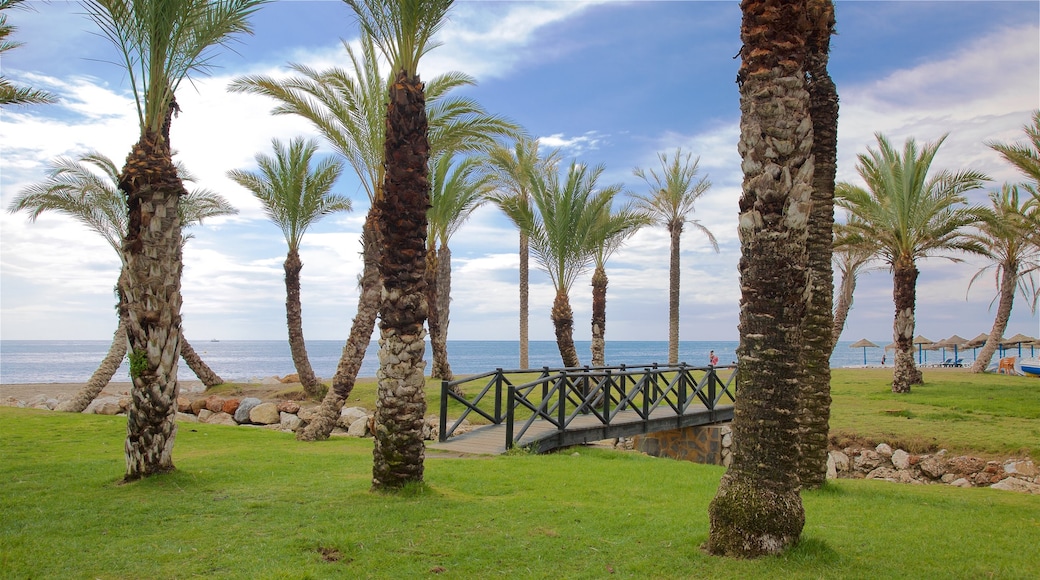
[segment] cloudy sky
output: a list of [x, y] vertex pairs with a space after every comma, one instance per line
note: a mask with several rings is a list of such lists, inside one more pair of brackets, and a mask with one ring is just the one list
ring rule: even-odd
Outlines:
[[[451, 69], [474, 75], [480, 85], [467, 91], [491, 112], [507, 116], [570, 159], [607, 166], [602, 183], [621, 183], [634, 192], [647, 187], [631, 170], [657, 167], [657, 155], [680, 147], [700, 157], [700, 167], [714, 185], [698, 202], [694, 217], [715, 234], [722, 249], [717, 255], [703, 236], [689, 227], [682, 241], [681, 339], [688, 340], [737, 340], [738, 300], [736, 220], [741, 178], [737, 149], [739, 110], [736, 76], [740, 17], [739, 2], [534, 2], [457, 1], [439, 38], [442, 45], [424, 58], [420, 71], [424, 79]], [[909, 136], [925, 143], [949, 134], [932, 167], [982, 170], [993, 178], [990, 188], [1020, 179], [984, 142], [1020, 140], [1032, 110], [1040, 107], [1040, 5], [1036, 2], [861, 2], [837, 2], [837, 34], [832, 43], [831, 68], [841, 99], [838, 179], [856, 182], [855, 159], [882, 132], [900, 147]], [[267, 4], [253, 19], [255, 33], [216, 58], [217, 69], [182, 86], [177, 98], [183, 111], [173, 124], [172, 141], [180, 159], [205, 187], [221, 192], [241, 213], [195, 227], [184, 254], [184, 327], [190, 339], [285, 339], [284, 238], [249, 193], [225, 177], [229, 169], [253, 169], [254, 154], [270, 151], [270, 139], [317, 135], [304, 120], [269, 114], [274, 102], [262, 97], [227, 93], [228, 83], [244, 74], [285, 75], [289, 61], [321, 68], [346, 65], [342, 41], [357, 42], [357, 26], [343, 2], [299, 0]], [[121, 163], [137, 138], [136, 109], [116, 51], [75, 4], [54, 0], [9, 15], [24, 46], [4, 55], [4, 76], [57, 94], [60, 103], [0, 111], [0, 192], [5, 209], [20, 189], [43, 178], [47, 160], [95, 149]], [[0, 214], [0, 333], [3, 339], [109, 339], [115, 327], [112, 290], [120, 266], [115, 254], [100, 238], [67, 218], [45, 215], [32, 224], [24, 214]], [[517, 340], [517, 233], [495, 208], [480, 209], [452, 240], [454, 271], [450, 338]], [[356, 177], [347, 173], [335, 190], [354, 198], [355, 212], [327, 217], [308, 232], [301, 251], [304, 328], [307, 339], [345, 340], [356, 307], [360, 228], [368, 203]], [[663, 227], [642, 230], [609, 263], [608, 340], [667, 340], [667, 241]], [[968, 283], [985, 262], [929, 259], [919, 263], [917, 331], [935, 341], [955, 333], [969, 338], [992, 327], [994, 283], [988, 274], [968, 290]], [[893, 315], [890, 272], [879, 268], [862, 275], [843, 339], [890, 341]], [[531, 339], [551, 340], [552, 285], [543, 273], [532, 272]], [[572, 290], [577, 340], [589, 338], [590, 287], [586, 276]], [[1040, 335], [1040, 319], [1019, 301], [1006, 334]], [[986, 191], [977, 191], [972, 200], [985, 203]]]

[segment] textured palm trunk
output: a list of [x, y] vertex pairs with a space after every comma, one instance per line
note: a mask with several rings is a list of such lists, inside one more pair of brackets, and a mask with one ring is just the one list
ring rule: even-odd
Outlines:
[[591, 282], [592, 286], [592, 297], [591, 362], [592, 366], [605, 366], [605, 333], [606, 311], [606, 298], [608, 279], [602, 266], [597, 266], [593, 274]]
[[111, 380], [120, 366], [127, 351], [127, 339], [125, 318], [121, 315], [108, 352], [101, 363], [84, 386], [70, 399], [61, 403], [56, 407], [57, 411], [77, 413], [83, 412]]
[[742, 29], [741, 104], [741, 131], [738, 149], [743, 161], [744, 178], [738, 229], [742, 249], [739, 270], [741, 283], [740, 342], [738, 349], [738, 393], [733, 424], [733, 460], [709, 506], [710, 532], [707, 548], [710, 553], [738, 557], [755, 557], [779, 552], [797, 543], [804, 524], [804, 511], [799, 493], [798, 468], [798, 380], [802, 377], [801, 362], [802, 323], [808, 309], [808, 260], [806, 247], [813, 174], [812, 142], [813, 136], [803, 70], [805, 37], [803, 3], [795, 2], [777, 4], [758, 0], [744, 0]]
[[422, 435], [426, 406], [424, 373], [425, 361], [424, 324], [426, 320], [425, 272], [427, 219], [426, 214], [429, 202], [428, 160], [429, 156], [428, 131], [423, 85], [419, 79], [401, 71], [390, 86], [386, 122], [384, 197], [375, 201], [376, 227], [383, 246], [379, 267], [384, 287], [381, 299], [380, 347], [373, 458], [373, 489], [392, 489], [423, 480], [425, 446]]
[[673, 365], [678, 363], [679, 331], [680, 266], [680, 239], [684, 224], [680, 221], [676, 223], [672, 223], [668, 226], [670, 238], [669, 290], [669, 331], [668, 362]]
[[440, 375], [446, 380], [453, 380], [454, 377], [450, 366], [450, 359], [447, 353], [448, 330], [450, 322], [451, 282], [451, 251], [447, 245], [443, 244], [438, 248], [438, 264], [436, 281], [437, 287], [437, 310], [440, 323], [437, 339], [443, 346], [444, 356], [442, 361], [435, 361], [435, 365], [441, 365]]
[[554, 325], [556, 338], [563, 365], [567, 367], [579, 367], [580, 363], [573, 340], [573, 314], [566, 291], [561, 290], [556, 293], [551, 313], [551, 317]]
[[896, 261], [893, 270], [893, 295], [895, 307], [895, 313], [893, 329], [893, 339], [896, 345], [892, 392], [897, 393], [910, 393], [911, 385], [920, 383], [921, 374], [914, 361], [913, 342], [915, 327], [915, 302], [918, 271], [912, 261], [900, 259]]
[[426, 286], [426, 301], [428, 306], [427, 317], [427, 327], [429, 331], [432, 360], [431, 377], [443, 380], [452, 380], [451, 372], [447, 362], [447, 349], [442, 326], [439, 307], [438, 288], [439, 257], [435, 246], [431, 244], [427, 249], [425, 270]]
[[300, 292], [300, 273], [303, 266], [297, 250], [291, 248], [284, 263], [286, 296], [286, 310], [289, 344], [293, 362], [303, 388], [306, 394], [311, 397], [317, 397], [321, 392], [323, 386], [315, 375], [308, 358], [303, 331], [302, 310]]
[[848, 314], [853, 303], [853, 296], [857, 281], [855, 272], [845, 272], [842, 277], [837, 295], [837, 300], [834, 307], [831, 348], [831, 354], [844, 329]]
[[319, 406], [314, 417], [305, 428], [297, 432], [297, 439], [303, 441], [327, 440], [336, 425], [343, 406], [351, 393], [371, 339], [379, 307], [382, 288], [378, 268], [380, 242], [375, 238], [374, 212], [369, 212], [362, 229], [363, 259], [364, 265], [360, 284], [361, 288], [357, 310], [348, 339], [343, 349], [331, 387]]
[[1002, 273], [1000, 284], [998, 307], [994, 323], [987, 339], [971, 368], [971, 373], [979, 373], [984, 372], [990, 363], [993, 356], [996, 351], [1006, 329], [1012, 310], [1018, 275], [1018, 267], [1016, 263], [1005, 267]]
[[529, 249], [529, 238], [524, 234], [520, 233], [519, 254], [520, 259], [519, 270], [519, 368], [526, 370], [529, 366]]
[[224, 383], [223, 379], [210, 368], [194, 350], [182, 334], [181, 339], [181, 354], [184, 361], [200, 380], [207, 388], [216, 386]]
[[810, 273], [811, 297], [803, 329], [803, 363], [806, 376], [800, 384], [800, 403], [799, 416], [802, 435], [800, 445], [799, 478], [802, 488], [815, 489], [821, 487], [826, 478], [830, 406], [830, 358], [833, 348], [833, 277], [832, 260], [838, 112], [838, 98], [835, 86], [827, 70], [830, 38], [835, 21], [832, 0], [811, 0], [808, 4], [811, 30], [807, 65], [809, 81], [807, 85], [813, 127], [812, 150], [814, 161], [812, 200], [807, 242], [808, 264]]
[[123, 247], [126, 258], [125, 277], [121, 279], [121, 291], [127, 300], [127, 328], [132, 386], [125, 445], [126, 465], [125, 481], [129, 481], [174, 470], [172, 454], [176, 432], [177, 367], [180, 356], [181, 320], [181, 230], [177, 209], [179, 197], [186, 194], [171, 157], [168, 141], [159, 140], [154, 133], [146, 132], [128, 157], [118, 186], [128, 197], [128, 229]]

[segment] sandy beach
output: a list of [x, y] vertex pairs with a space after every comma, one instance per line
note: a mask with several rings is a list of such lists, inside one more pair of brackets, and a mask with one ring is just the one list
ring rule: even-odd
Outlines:
[[[27, 383], [23, 384], [0, 384], [0, 399], [5, 400], [11, 398], [21, 401], [27, 401], [39, 395], [45, 395], [49, 398], [56, 398], [60, 400], [70, 397], [83, 387], [86, 383]], [[128, 396], [132, 384], [128, 382], [110, 382], [103, 390], [99, 396]], [[199, 391], [205, 389], [200, 381], [180, 381], [181, 393]]]

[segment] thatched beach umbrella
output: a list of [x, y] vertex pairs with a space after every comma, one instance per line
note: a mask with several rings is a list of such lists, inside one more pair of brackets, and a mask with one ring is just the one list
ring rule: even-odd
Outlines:
[[973, 360], [977, 358], [977, 348], [983, 346], [988, 339], [989, 334], [981, 333], [974, 338], [967, 341], [963, 346], [966, 348], [970, 347], [973, 351]]
[[864, 338], [850, 345], [850, 348], [863, 348], [864, 363], [864, 367], [867, 363], [866, 350], [868, 348], [878, 348], [880, 346]]
[[1018, 349], [1018, 356], [1022, 357], [1022, 344], [1029, 344], [1035, 341], [1035, 338], [1019, 333], [1010, 338], [1004, 340], [1000, 343], [1002, 347], [1008, 347], [1017, 345]]
[[919, 350], [919, 364], [923, 364], [923, 352], [925, 345], [931, 345], [934, 341], [928, 339], [922, 335], [918, 335], [913, 341], [913, 344], [917, 345]]
[[967, 340], [955, 334], [945, 339], [935, 343], [933, 346], [941, 347], [943, 350], [943, 357], [945, 360], [945, 347], [951, 347], [954, 349], [954, 353], [953, 364], [956, 364], [959, 352], [958, 351], [959, 347], [967, 342]]

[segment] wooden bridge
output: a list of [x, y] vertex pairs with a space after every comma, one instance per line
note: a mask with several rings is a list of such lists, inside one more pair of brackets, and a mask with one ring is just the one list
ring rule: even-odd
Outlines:
[[[736, 366], [694, 367], [683, 364], [673, 365], [562, 368], [555, 369], [495, 371], [441, 383], [439, 440], [428, 448], [476, 454], [499, 454], [518, 446], [539, 453], [562, 447], [601, 440], [732, 420], [736, 391]], [[472, 414], [481, 417], [490, 424], [459, 434], [455, 432]], [[459, 417], [448, 426], [448, 414]]]

